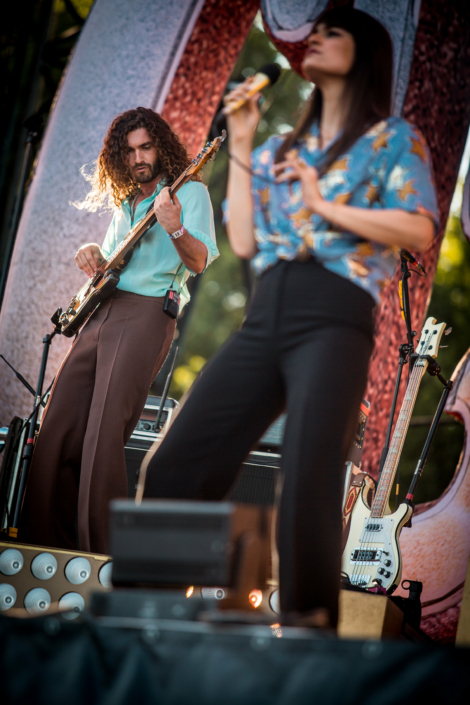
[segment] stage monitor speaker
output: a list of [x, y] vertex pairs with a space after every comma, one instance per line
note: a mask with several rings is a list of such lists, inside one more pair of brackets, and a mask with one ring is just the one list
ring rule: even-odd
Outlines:
[[36, 616], [49, 613], [59, 613], [66, 619], [76, 619], [87, 605], [91, 593], [96, 590], [107, 591], [111, 589], [111, 576], [112, 562], [110, 556], [102, 555], [15, 543], [0, 542], [0, 611], [12, 616]]
[[225, 502], [211, 502], [168, 500], [144, 500], [139, 506], [128, 500], [114, 500], [110, 505], [110, 549], [113, 556], [113, 586], [157, 585], [162, 586], [227, 586], [242, 594], [244, 604], [250, 590], [266, 581], [270, 526], [269, 517], [260, 508], [237, 505]]

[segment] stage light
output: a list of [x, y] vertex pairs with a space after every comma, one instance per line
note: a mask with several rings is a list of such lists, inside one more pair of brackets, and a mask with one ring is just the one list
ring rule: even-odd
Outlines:
[[83, 612], [85, 605], [84, 598], [79, 594], [75, 592], [71, 592], [62, 596], [59, 601], [58, 606], [63, 618], [67, 620], [71, 620], [75, 619]]
[[0, 555], [0, 572], [6, 575], [13, 575], [17, 573], [22, 569], [24, 562], [22, 554], [18, 550], [14, 549], [8, 549], [3, 551]]
[[51, 603], [51, 598], [49, 592], [43, 588], [34, 588], [25, 595], [24, 602], [24, 606], [28, 613], [32, 615], [38, 615], [47, 611]]
[[258, 589], [255, 589], [250, 592], [249, 597], [249, 601], [251, 605], [255, 608], [257, 608], [261, 605], [263, 597], [262, 591]]
[[201, 594], [204, 599], [214, 599], [220, 600], [226, 598], [226, 591], [221, 588], [214, 588], [202, 587], [201, 590]]
[[280, 623], [275, 623], [271, 625], [272, 634], [278, 638], [282, 637], [282, 629]]
[[65, 568], [65, 576], [70, 583], [77, 585], [84, 583], [90, 577], [91, 571], [91, 566], [89, 561], [83, 557], [76, 557], [68, 562]]
[[186, 597], [189, 598], [193, 595], [194, 591], [194, 586], [190, 586], [186, 591]]
[[108, 561], [110, 562], [104, 564], [100, 569], [98, 575], [99, 581], [102, 586], [106, 588], [112, 588], [112, 561]]
[[31, 564], [31, 571], [35, 578], [42, 580], [47, 580], [53, 577], [57, 570], [57, 559], [50, 553], [45, 552], [37, 555], [33, 560]]
[[279, 590], [275, 589], [271, 594], [269, 598], [269, 605], [272, 611], [277, 614], [280, 614], [280, 607]]
[[15, 588], [8, 584], [4, 583], [0, 585], [0, 611], [6, 611], [13, 607], [15, 603], [17, 598], [17, 594]]

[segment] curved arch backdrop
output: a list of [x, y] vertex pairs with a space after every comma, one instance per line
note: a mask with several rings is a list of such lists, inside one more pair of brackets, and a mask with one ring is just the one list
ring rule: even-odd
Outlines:
[[[170, 9], [168, 0], [96, 0], [73, 54], [52, 111], [21, 220], [0, 319], [0, 341], [9, 359], [35, 383], [39, 366], [42, 338], [51, 328], [49, 317], [59, 305], [65, 306], [82, 281], [72, 259], [80, 243], [103, 240], [108, 218], [69, 208], [69, 202], [83, 198], [86, 188], [78, 169], [97, 157], [103, 136], [114, 115], [139, 104], [159, 110], [195, 153], [202, 145], [226, 83], [260, 4], [259, 0], [182, 0]], [[395, 44], [395, 109], [422, 129], [431, 150], [441, 213], [439, 234], [423, 258], [429, 277], [412, 290], [413, 327], [419, 331], [425, 315], [444, 229], [470, 120], [470, 17], [465, 0], [396, 0], [356, 0], [355, 6], [371, 13], [389, 27]], [[367, 396], [372, 402], [363, 468], [376, 474], [393, 392], [397, 343], [403, 339], [403, 325], [398, 314], [397, 275], [385, 295], [377, 321], [376, 344], [370, 370]], [[346, 5], [345, 1], [305, 0], [290, 4], [277, 0], [261, 0], [267, 33], [297, 68], [311, 21], [327, 6]], [[7, 424], [13, 415], [30, 413], [31, 398], [6, 367], [0, 367], [0, 424]], [[69, 341], [54, 339], [46, 382], [51, 381]], [[451, 639], [456, 619], [447, 619], [446, 633]], [[434, 635], [439, 634], [439, 620], [434, 625]], [[462, 555], [470, 549], [470, 538]]]

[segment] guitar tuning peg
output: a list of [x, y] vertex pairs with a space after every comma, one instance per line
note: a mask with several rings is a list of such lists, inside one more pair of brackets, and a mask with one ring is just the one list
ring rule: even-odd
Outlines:
[[452, 327], [447, 328], [444, 332], [444, 335], [449, 335], [452, 331]]

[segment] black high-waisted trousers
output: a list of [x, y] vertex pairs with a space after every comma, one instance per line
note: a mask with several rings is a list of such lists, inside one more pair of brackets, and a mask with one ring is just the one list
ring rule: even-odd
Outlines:
[[306, 261], [281, 262], [262, 275], [243, 326], [207, 365], [163, 442], [148, 466], [144, 497], [219, 500], [227, 494], [245, 457], [268, 427], [285, 408], [288, 414], [282, 451], [283, 489], [279, 518], [278, 536], [281, 610], [303, 612], [322, 607], [329, 611], [332, 627], [337, 623], [341, 552], [341, 504], [345, 461], [355, 431], [361, 399], [365, 389], [373, 338], [372, 314], [374, 302], [369, 294], [348, 280], [328, 271], [313, 259]]

